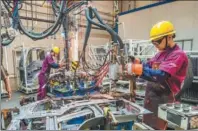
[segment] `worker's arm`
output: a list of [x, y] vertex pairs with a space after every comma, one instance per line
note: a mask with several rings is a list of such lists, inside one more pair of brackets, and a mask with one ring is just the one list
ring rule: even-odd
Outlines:
[[[179, 71], [182, 66], [184, 66], [189, 63], [188, 62], [187, 58], [184, 53], [179, 52], [175, 52], [177, 53], [172, 53], [168, 58], [160, 63], [159, 68], [160, 69], [152, 69], [150, 63], [152, 63], [153, 62], [141, 63], [138, 64], [142, 64], [142, 71], [141, 75], [138, 71], [141, 69], [133, 69], [133, 71], [132, 73], [137, 74], [144, 79], [149, 80], [153, 80], [153, 77], [155, 77], [155, 80], [160, 81], [158, 82], [166, 80], [168, 77], [173, 76]], [[133, 64], [133, 67], [130, 68], [137, 67], [138, 67]], [[132, 69], [130, 69], [131, 70], [132, 72]]]
[[51, 67], [56, 69], [59, 68], [60, 68], [66, 65], [66, 64], [63, 63], [59, 64], [58, 64], [54, 62], [55, 63], [51, 63], [50, 65]]
[[52, 68], [56, 68], [54, 69], [60, 68], [60, 65], [54, 62], [55, 63], [51, 63], [50, 65]]
[[60, 68], [60, 65], [54, 62], [53, 57], [52, 59], [51, 55], [48, 55], [47, 58], [48, 62], [52, 68], [56, 68], [54, 69]]
[[[141, 76], [140, 77], [147, 80], [151, 81], [155, 80], [159, 82], [166, 80], [170, 75], [170, 74], [163, 71], [159, 69], [157, 70], [153, 69], [149, 67], [145, 67], [144, 65], [143, 70], [143, 72]], [[154, 76], [155, 78], [156, 79], [153, 78]]]
[[[159, 69], [158, 70], [154, 69], [153, 69], [148, 65], [150, 64], [145, 63], [141, 63], [137, 64], [133, 63], [129, 63], [127, 66], [128, 74], [133, 74], [137, 75], [146, 80], [151, 81], [163, 81], [165, 80], [170, 76], [168, 72], [167, 74], [166, 72]], [[154, 78], [155, 76], [155, 80]]]
[[[149, 59], [148, 58], [146, 62], [141, 61], [141, 64], [143, 64], [143, 72], [141, 76], [140, 77], [147, 80], [152, 81], [150, 80], [163, 81], [166, 79], [170, 76], [170, 74], [159, 69], [153, 69], [152, 66], [153, 62], [154, 64], [155, 58], [156, 57]], [[159, 53], [157, 54], [155, 55], [157, 56], [161, 54]], [[153, 79], [154, 76], [156, 79]]]
[[185, 54], [181, 52], [177, 52], [170, 54], [170, 56], [165, 60], [160, 63], [159, 67], [160, 68], [156, 70], [151, 68], [150, 66], [149, 68], [149, 64], [145, 64], [143, 70], [142, 76], [140, 77], [144, 78], [148, 78], [155, 77], [155, 78], [158, 82], [162, 82], [168, 78], [168, 77], [173, 76], [184, 66], [184, 68], [187, 64], [188, 66], [188, 60], [186, 55], [185, 57]]

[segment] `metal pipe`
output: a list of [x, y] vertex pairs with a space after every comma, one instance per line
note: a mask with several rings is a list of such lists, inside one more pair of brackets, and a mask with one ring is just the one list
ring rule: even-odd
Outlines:
[[[97, 10], [99, 11], [97, 12], [103, 15], [110, 16], [108, 17], [112, 17], [114, 16], [110, 14], [112, 13], [108, 13]], [[41, 7], [45, 7], [44, 6], [37, 4], [31, 4], [34, 5]], [[30, 3], [24, 2], [22, 2], [28, 5], [30, 5]], [[46, 14], [46, 13], [41, 12], [37, 12], [37, 13]], [[50, 14], [48, 15], [53, 15], [54, 17], [54, 14]], [[25, 9], [21, 9], [19, 10], [23, 10]], [[105, 20], [105, 19], [104, 18], [104, 20]]]
[[[124, 45], [122, 40], [118, 34], [117, 36], [117, 33], [112, 30], [108, 25], [105, 25], [105, 23], [101, 20], [103, 19], [98, 15], [96, 8], [93, 8], [93, 11], [97, 18], [101, 24], [104, 24], [104, 25], [104, 26], [109, 33], [113, 36], [112, 38], [115, 43], [118, 41], [120, 45], [120, 49], [123, 49]], [[114, 37], [115, 39], [116, 40], [113, 39]]]
[[[41, 14], [54, 16], [54, 14], [50, 14], [51, 13], [47, 14], [49, 13], [46, 13], [35, 11], [35, 13]], [[108, 22], [115, 22], [113, 20], [109, 20], [109, 19], [104, 18], [102, 19]], [[30, 10], [21, 9], [20, 11], [32, 12]], [[85, 14], [82, 14], [80, 15], [85, 16]], [[99, 11], [98, 10], [98, 12], [99, 12]], [[102, 14], [102, 13], [101, 12], [101, 14]]]
[[[37, 7], [35, 7], [35, 13], [37, 19]], [[36, 5], [36, 0], [35, 3]]]
[[121, 11], [120, 12], [124, 11], [123, 10], [123, 2], [125, 1], [120, 1], [121, 5]]
[[[37, 13], [39, 14], [37, 15], [41, 14], [54, 16], [54, 14], [49, 14], [41, 12], [34, 12]], [[108, 23], [106, 24], [108, 24], [110, 23], [115, 21], [111, 20], [103, 18], [103, 20], [107, 21]], [[31, 11], [23, 9], [19, 10], [21, 11], [25, 11], [27, 14], [27, 12], [31, 12]], [[85, 16], [85, 14], [80, 14], [83, 16]], [[24, 16], [19, 16], [22, 17]], [[26, 17], [27, 17], [27, 16], [26, 15]], [[112, 25], [111, 24], [111, 26], [112, 26]]]
[[[24, 73], [25, 79], [25, 86], [27, 89], [27, 76], [26, 63], [26, 53], [24, 47], [24, 42], [22, 43], [23, 47], [23, 57], [24, 61], [23, 62]], [[21, 40], [21, 37], [20, 38]]]
[[[90, 23], [101, 28], [105, 30], [107, 30], [107, 33], [108, 31], [110, 35], [111, 33], [112, 40], [116, 41], [116, 38], [111, 31], [112, 30], [108, 30], [103, 24], [94, 22], [92, 19], [92, 18], [89, 17], [89, 11], [90, 9], [92, 13], [92, 8], [89, 8], [89, 10], [87, 9], [85, 9], [86, 17], [89, 23]], [[99, 18], [98, 20], [100, 21]], [[95, 15], [96, 15], [96, 14], [95, 13]]]
[[[42, 39], [48, 36], [56, 30], [60, 23], [61, 21], [62, 23], [62, 18], [64, 14], [63, 13], [64, 8], [66, 1], [61, 1], [61, 3], [60, 12], [58, 17], [56, 21], [53, 26], [49, 28], [50, 29], [46, 31], [41, 33], [37, 33], [29, 31], [26, 30], [22, 24], [21, 20], [20, 20], [19, 21], [19, 30], [20, 30], [26, 35], [31, 38], [31, 39], [36, 40]], [[19, 20], [20, 18], [19, 16]]]
[[32, 23], [32, 31], [33, 29], [33, 8], [32, 3], [33, 5], [32, 0], [31, 1], [31, 11]]
[[[27, 5], [25, 6], [26, 8], [26, 18], [27, 16]], [[28, 22], [29, 23], [27, 20], [27, 27], [29, 26]]]
[[34, 18], [22, 16], [20, 16], [20, 19], [29, 20], [33, 20], [41, 22], [52, 23], [56, 22], [52, 20], [47, 20], [38, 18]]
[[[112, 17], [114, 16], [110, 13], [104, 12], [98, 10], [99, 13], [110, 17]], [[33, 4], [32, 2], [32, 6], [33, 5], [41, 7], [47, 7], [39, 4], [34, 3], [36, 4]], [[26, 2], [22, 2], [28, 5], [31, 5], [31, 3]], [[52, 7], [48, 7], [46, 8], [50, 8]], [[22, 9], [21, 8], [21, 10], [22, 10]], [[53, 14], [52, 13], [52, 15], [53, 15]]]
[[8, 58], [7, 47], [5, 47], [5, 54], [6, 64], [7, 72], [9, 70], [8, 65]]
[[[2, 12], [2, 10], [1, 8], [0, 10], [0, 17], [3, 13]], [[0, 20], [0, 30], [2, 26], [1, 22], [1, 18]], [[3, 50], [0, 49], [0, 55], [2, 52], [1, 51]], [[2, 8], [1, 3], [0, 1], [0, 7]], [[0, 36], [0, 42], [2, 38]], [[2, 93], [2, 90], [0, 90], [0, 93]], [[0, 58], [0, 63], [1, 61], [1, 56]], [[0, 75], [0, 79], [1, 77], [3, 75]], [[1, 42], [0, 45], [1, 46]], [[0, 99], [1, 101], [1, 97]], [[1, 48], [2, 48], [3, 47], [1, 47]], [[1, 62], [1, 64], [2, 64], [2, 63]], [[0, 82], [0, 84], [1, 84], [1, 83]], [[3, 118], [3, 120], [4, 120], [4, 119]]]
[[[40, 22], [54, 23], [56, 21], [51, 20], [47, 20], [38, 18], [33, 18], [33, 20]], [[20, 16], [21, 19], [28, 20], [32, 20], [32, 18], [30, 17]], [[79, 24], [79, 28], [80, 27], [86, 28], [88, 26]], [[95, 27], [92, 27], [92, 29], [103, 30], [103, 29]]]
[[[34, 5], [32, 2], [32, 6], [33, 5], [41, 7], [45, 7], [44, 6], [36, 3]], [[25, 2], [24, 1], [22, 2], [28, 5], [31, 5], [31, 3]], [[51, 7], [46, 7], [49, 8]]]
[[[76, 22], [75, 23], [75, 28], [74, 26], [75, 30], [75, 37], [73, 38], [75, 38], [73, 42], [73, 49], [72, 47], [73, 50], [72, 51], [73, 61], [78, 61], [78, 45], [79, 41], [78, 43], [79, 35], [78, 37], [79, 32], [79, 28], [78, 24], [79, 26], [77, 18], [78, 19], [79, 19], [77, 15], [75, 17]], [[78, 11], [79, 10], [74, 11], [77, 13]]]
[[[50, 14], [42, 12], [37, 11], [33, 11], [36, 13], [41, 14], [54, 16], [54, 14]], [[28, 12], [32, 12], [30, 10], [24, 9], [20, 9], [21, 12], [25, 11]]]

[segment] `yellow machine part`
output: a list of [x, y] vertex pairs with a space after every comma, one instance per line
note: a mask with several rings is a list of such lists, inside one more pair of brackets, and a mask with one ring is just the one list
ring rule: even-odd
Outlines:
[[74, 72], [79, 66], [78, 61], [72, 61], [71, 70]]

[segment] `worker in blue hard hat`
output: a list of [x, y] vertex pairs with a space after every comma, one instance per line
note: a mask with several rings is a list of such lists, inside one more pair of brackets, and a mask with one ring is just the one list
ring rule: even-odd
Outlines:
[[53, 47], [49, 54], [47, 54], [43, 62], [41, 71], [40, 71], [39, 75], [38, 79], [39, 77], [39, 88], [37, 96], [37, 99], [40, 100], [44, 99], [46, 96], [46, 90], [45, 85], [48, 79], [50, 72], [51, 68], [56, 68], [54, 69], [60, 68], [66, 65], [65, 63], [60, 63], [62, 64], [55, 63], [54, 59], [53, 58], [53, 57], [57, 57], [59, 55], [60, 51], [59, 47], [55, 47], [57, 46]]

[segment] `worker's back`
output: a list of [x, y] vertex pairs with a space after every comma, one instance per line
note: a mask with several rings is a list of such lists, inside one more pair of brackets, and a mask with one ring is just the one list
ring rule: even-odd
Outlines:
[[51, 66], [50, 68], [50, 63], [54, 62], [53, 61], [53, 59], [50, 53], [47, 53], [44, 60], [43, 61], [42, 66], [42, 70], [41, 68], [40, 74], [47, 74], [45, 73], [49, 74], [50, 72]]

